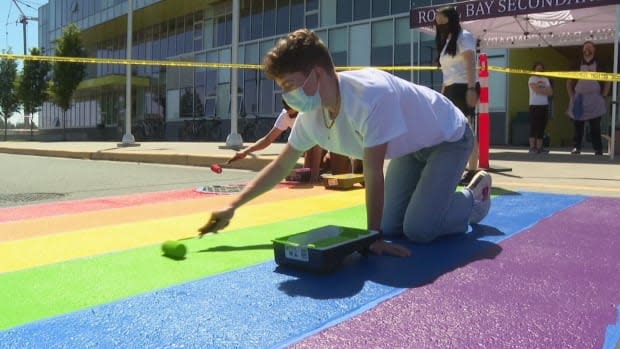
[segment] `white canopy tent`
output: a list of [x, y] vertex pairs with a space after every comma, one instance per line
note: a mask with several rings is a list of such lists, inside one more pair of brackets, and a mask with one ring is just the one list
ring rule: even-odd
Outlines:
[[[597, 43], [614, 43], [613, 73], [618, 74], [618, 49], [620, 18], [620, 0], [475, 0], [449, 4], [445, 4], [426, 7], [413, 8], [410, 13], [410, 28], [433, 34], [436, 9], [448, 5], [454, 6], [460, 14], [462, 26], [480, 39], [480, 48], [517, 48], [577, 46], [588, 40]], [[615, 130], [617, 107], [617, 82], [614, 80], [612, 94], [612, 116], [611, 129]], [[610, 158], [614, 159], [615, 132], [611, 132]]]

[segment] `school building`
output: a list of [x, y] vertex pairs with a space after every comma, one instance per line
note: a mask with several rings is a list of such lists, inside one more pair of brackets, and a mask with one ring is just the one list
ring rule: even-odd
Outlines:
[[[260, 64], [264, 55], [281, 36], [302, 26], [315, 30], [328, 45], [337, 66], [433, 66], [437, 55], [433, 36], [410, 28], [410, 0], [240, 0], [238, 64]], [[133, 0], [133, 42], [132, 55], [133, 59], [230, 63], [232, 52], [232, 0]], [[147, 122], [165, 124], [151, 138], [177, 140], [188, 121], [221, 119], [226, 126], [231, 113], [231, 68], [192, 68], [136, 65], [132, 70], [132, 120], [134, 125]], [[54, 55], [54, 42], [68, 23], [76, 23], [81, 29], [84, 43], [90, 57], [125, 59], [128, 0], [51, 0], [39, 9], [39, 45], [46, 55]], [[66, 114], [66, 128], [76, 130], [97, 130], [118, 141], [123, 133], [125, 109], [125, 65], [88, 64], [86, 78], [76, 92], [74, 105]], [[527, 109], [527, 76], [492, 74], [490, 79], [492, 144], [522, 143], [524, 126], [517, 121]], [[239, 116], [252, 115], [275, 118], [281, 109], [281, 90], [257, 69], [238, 69]], [[561, 49], [495, 49], [486, 51], [490, 58], [489, 65], [528, 68], [534, 60], [545, 60], [548, 69], [567, 69], [571, 57], [579, 55], [579, 47]], [[567, 103], [567, 98], [555, 97], [553, 109], [554, 119], [549, 127], [553, 144], [559, 145], [570, 139], [570, 124], [563, 116], [562, 103]], [[440, 89], [441, 75], [438, 71], [395, 70], [394, 74], [410, 81]], [[62, 111], [52, 103], [46, 103], [39, 115], [39, 128], [44, 129], [61, 128]], [[414, 6], [427, 6], [447, 1], [415, 1]], [[223, 141], [229, 132], [227, 128], [214, 139], [204, 139], [211, 141]], [[564, 85], [564, 81], [558, 81], [556, 85]]]

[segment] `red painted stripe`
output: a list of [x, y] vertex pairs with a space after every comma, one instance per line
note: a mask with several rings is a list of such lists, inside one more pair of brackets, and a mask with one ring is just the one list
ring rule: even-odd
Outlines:
[[[4, 208], [0, 208], [0, 223], [52, 216], [66, 215], [99, 210], [119, 208], [137, 206], [162, 202], [167, 202], [181, 200], [195, 199], [207, 196], [220, 195], [222, 193], [200, 193], [193, 189], [185, 189], [181, 190], [168, 191], [117, 196], [89, 199], [74, 200], [68, 201], [61, 201]], [[311, 184], [307, 184], [295, 182], [284, 182], [275, 187], [277, 188], [294, 187], [299, 186], [303, 187], [312, 186]]]
[[6, 222], [53, 216], [72, 214], [91, 211], [143, 205], [159, 202], [192, 199], [216, 194], [199, 193], [192, 190], [185, 189], [180, 190], [150, 193], [146, 193], [118, 196], [90, 199], [63, 201], [48, 203], [27, 205], [15, 207], [0, 208], [0, 222]]

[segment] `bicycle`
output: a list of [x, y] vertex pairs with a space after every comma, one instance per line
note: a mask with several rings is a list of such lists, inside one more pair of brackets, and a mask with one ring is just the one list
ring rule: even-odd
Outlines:
[[244, 116], [239, 119], [240, 123], [240, 133], [244, 141], [250, 142], [254, 142], [259, 139], [266, 135], [274, 126], [275, 118], [271, 117], [261, 117], [253, 114], [249, 114]]
[[206, 120], [203, 118], [197, 118], [199, 119], [184, 120], [184, 124], [180, 131], [179, 138], [182, 140], [192, 140], [206, 136]]
[[211, 117], [205, 120], [205, 140], [215, 142], [223, 141], [223, 132], [222, 130], [223, 120], [216, 116]]
[[137, 121], [132, 128], [132, 133], [136, 139], [141, 141], [146, 140], [150, 140], [165, 139], [165, 124], [162, 117], [151, 117], [151, 118], [147, 118]]

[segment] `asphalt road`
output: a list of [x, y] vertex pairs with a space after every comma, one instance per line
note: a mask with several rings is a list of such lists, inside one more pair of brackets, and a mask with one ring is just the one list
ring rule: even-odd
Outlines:
[[192, 189], [205, 185], [239, 183], [245, 183], [256, 174], [250, 171], [226, 169], [220, 174], [213, 173], [209, 168], [169, 165], [107, 161], [79, 160], [74, 159], [0, 154], [0, 168], [2, 168], [2, 178], [0, 182], [0, 207], [8, 207], [63, 200], [70, 200], [153, 192], [181, 189]]

